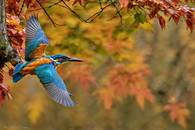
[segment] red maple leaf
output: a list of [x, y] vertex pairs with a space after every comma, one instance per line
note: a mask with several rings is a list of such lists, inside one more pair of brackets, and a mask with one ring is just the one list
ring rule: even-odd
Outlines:
[[8, 86], [2, 83], [0, 83], [0, 104], [2, 104], [5, 99], [6, 95], [8, 98], [8, 99], [12, 99], [12, 97], [10, 93], [10, 90]]

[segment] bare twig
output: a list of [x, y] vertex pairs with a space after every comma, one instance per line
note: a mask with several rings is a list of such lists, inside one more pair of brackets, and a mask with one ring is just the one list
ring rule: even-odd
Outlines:
[[105, 9], [113, 4], [109, 4], [103, 7], [101, 7], [101, 10], [95, 13], [88, 18], [87, 19], [87, 20], [89, 23], [93, 21], [99, 16], [100, 16], [100, 15], [104, 10]]
[[36, 0], [36, 1], [43, 10], [52, 23], [55, 27], [56, 26], [55, 22], [53, 20], [47, 12], [46, 10], [42, 5], [39, 0]]
[[88, 22], [84, 19], [77, 13], [68, 6], [64, 0], [62, 0], [63, 3], [67, 8], [69, 10], [82, 21], [84, 22]]
[[[60, 26], [64, 26], [66, 24], [59, 24], [55, 22], [54, 21], [51, 17], [47, 12], [47, 9], [53, 8], [52, 7], [57, 5], [67, 9], [68, 10], [74, 14], [77, 18], [83, 22], [90, 23], [94, 21], [97, 17], [99, 17], [106, 8], [112, 5], [114, 5], [114, 6], [116, 10], [116, 14], [118, 14], [121, 20], [121, 24], [122, 22], [122, 15], [120, 14], [120, 10], [113, 4], [115, 3], [110, 3], [106, 5], [103, 7], [101, 0], [99, 0], [99, 2], [100, 10], [96, 12], [87, 18], [86, 19], [81, 16], [76, 12], [67, 4], [65, 0], [60, 0], [54, 3], [53, 4], [46, 7], [45, 7], [41, 4], [39, 0], [36, 0], [38, 4], [39, 4], [41, 8], [39, 9], [32, 10], [30, 11], [34, 11], [42, 9], [50, 20], [54, 26], [56, 25]], [[63, 3], [63, 5], [61, 4], [59, 3]]]
[[[63, 2], [60, 0], [56, 2], [53, 2], [54, 3], [51, 2], [49, 2], [53, 4], [50, 5], [46, 7], [43, 8], [48, 9], [49, 9], [53, 7], [54, 6], [59, 5], [59, 3]], [[35, 11], [42, 10], [42, 8], [38, 8], [36, 9], [32, 9], [28, 11]]]
[[70, 11], [83, 22], [90, 23], [96, 19], [107, 7], [111, 6], [111, 4], [109, 4], [103, 7], [101, 5], [100, 8], [101, 10], [93, 14], [86, 19], [83, 18], [77, 13], [73, 10], [72, 10], [70, 6], [67, 5], [69, 4], [65, 4], [67, 3], [63, 0], [61, 1], [63, 2], [65, 6], [61, 5], [60, 6], [65, 8], [69, 10]]
[[100, 9], [102, 10], [103, 9], [101, 0], [99, 0]]
[[22, 5], [18, 14], [19, 17], [21, 13], [25, 3], [25, 0], [23, 0]]
[[116, 14], [118, 14], [119, 15], [121, 24], [122, 24], [122, 16], [119, 9], [118, 8], [115, 4], [114, 2], [113, 5], [114, 6], [116, 10]]

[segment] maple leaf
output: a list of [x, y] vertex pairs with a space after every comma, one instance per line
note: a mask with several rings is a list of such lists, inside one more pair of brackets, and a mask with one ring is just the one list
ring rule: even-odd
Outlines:
[[6, 95], [8, 98], [8, 99], [12, 99], [12, 94], [11, 96], [10, 90], [8, 86], [2, 83], [0, 83], [0, 104], [2, 104], [5, 99]]
[[96, 92], [99, 96], [101, 101], [102, 101], [104, 105], [107, 110], [110, 110], [113, 104], [113, 102], [115, 95], [111, 88], [105, 88], [107, 87], [103, 88], [102, 88]]
[[25, 0], [25, 3], [28, 8], [31, 4], [32, 4], [33, 0]]
[[125, 45], [124, 47], [124, 43], [116, 41], [114, 41], [113, 39], [111, 40], [106, 44], [105, 45], [106, 50], [107, 49], [109, 53], [120, 53], [123, 48], [124, 50]]
[[177, 25], [179, 22], [180, 16], [178, 14], [174, 14], [173, 16], [172, 14], [172, 18]]
[[112, 82], [108, 84], [111, 88], [112, 87], [113, 90], [116, 96], [121, 97], [126, 97], [128, 95], [128, 91], [126, 91], [128, 88], [128, 82], [129, 84], [128, 77], [126, 76], [116, 76], [111, 78], [113, 79], [109, 82]]
[[153, 95], [148, 87], [143, 87], [145, 86], [141, 87], [137, 86], [134, 86], [130, 87], [129, 91], [130, 95], [134, 96], [136, 99], [136, 101], [141, 109], [143, 110], [144, 108], [145, 101], [147, 101], [151, 103], [154, 103], [155, 100], [154, 95]]
[[186, 23], [188, 27], [191, 31], [191, 33], [194, 29], [194, 23], [192, 23], [192, 20], [188, 19], [186, 19]]
[[153, 8], [150, 12], [149, 17], [151, 18], [155, 17], [155, 16], [158, 12], [159, 11], [159, 7], [155, 6], [155, 8]]
[[7, 16], [6, 20], [7, 24], [7, 30], [9, 39], [13, 47], [18, 51], [21, 56], [25, 55], [24, 54], [24, 51], [23, 51], [25, 47], [25, 32], [23, 27], [22, 26], [21, 24], [20, 26], [20, 20], [18, 16], [15, 16], [7, 13], [7, 15], [5, 16]]
[[129, 80], [128, 79], [128, 75], [127, 70], [126, 70], [124, 65], [117, 65], [113, 68], [112, 68], [108, 74], [109, 76], [109, 81], [106, 86], [112, 88], [112, 90], [115, 94], [115, 95], [119, 97], [124, 97], [128, 95], [126, 94], [128, 94], [126, 90], [127, 90]]
[[166, 25], [164, 24], [166, 23], [164, 18], [162, 16], [158, 16], [159, 23], [162, 29], [164, 29]]
[[[179, 23], [178, 22], [182, 15], [184, 19], [185, 19], [187, 27], [190, 28], [191, 32], [194, 28], [193, 20], [194, 16], [194, 8], [191, 8], [185, 5], [183, 6], [182, 7], [179, 0], [162, 0], [164, 1], [158, 0], [140, 0], [134, 5], [138, 5], [137, 4], [144, 8], [147, 6], [149, 11], [149, 14], [147, 14], [151, 19], [158, 15], [162, 12], [167, 16], [171, 16], [175, 22], [175, 23]], [[159, 22], [164, 29], [165, 23], [164, 19], [156, 17], [159, 19]]]
[[74, 5], [78, 3], [81, 5], [85, 4], [84, 3], [84, 0], [74, 0], [73, 4], [71, 5]]
[[96, 79], [93, 75], [92, 72], [92, 68], [89, 66], [85, 65], [81, 65], [79, 66], [74, 66], [74, 68], [69, 68], [65, 76], [66, 79], [70, 79], [71, 83], [75, 84], [79, 82], [81, 84], [82, 88], [86, 90], [86, 88], [87, 90], [90, 84], [96, 85]]
[[128, 7], [129, 1], [130, 0], [119, 0], [119, 1], [121, 8], [126, 7]]
[[187, 119], [189, 119], [190, 115], [190, 111], [186, 108], [186, 104], [182, 102], [173, 102], [168, 104], [167, 103], [164, 107], [164, 110], [168, 112], [169, 112], [169, 117], [170, 115], [171, 120], [176, 122], [181, 126], [184, 128], [188, 127], [187, 126]]
[[17, 14], [19, 11], [20, 7], [19, 6], [19, 2], [15, 0], [8, 0], [7, 2], [6, 0], [7, 8], [6, 6], [7, 10], [6, 11], [10, 13], [12, 13]]
[[0, 83], [4, 82], [3, 81], [3, 75], [1, 71], [0, 72]]
[[[150, 90], [146, 87], [145, 76], [149, 74], [147, 70], [148, 69], [139, 68], [138, 70], [134, 71], [130, 70], [123, 64], [118, 64], [112, 68], [108, 74], [108, 81], [105, 88], [108, 92], [108, 90], [112, 91], [109, 93], [114, 93], [115, 98], [112, 98], [112, 102], [115, 101], [119, 101], [129, 95], [135, 96], [137, 102], [141, 109], [144, 109], [145, 100], [151, 103], [155, 102], [154, 101], [154, 97]], [[138, 86], [142, 86], [140, 87], [136, 87]], [[111, 103], [110, 99], [111, 100], [109, 96], [109, 98]], [[135, 86], [136, 83], [137, 86]], [[103, 98], [102, 101], [104, 101]], [[102, 98], [104, 97], [103, 95]]]
[[179, 4], [180, 0], [172, 0], [175, 5]]
[[11, 67], [8, 72], [9, 75], [12, 76], [14, 71], [13, 67], [12, 69]]
[[[39, 6], [35, 0], [25, 0], [25, 3], [28, 8], [31, 8], [29, 7], [34, 8], [35, 8]], [[43, 3], [47, 0], [42, 0], [41, 3]]]

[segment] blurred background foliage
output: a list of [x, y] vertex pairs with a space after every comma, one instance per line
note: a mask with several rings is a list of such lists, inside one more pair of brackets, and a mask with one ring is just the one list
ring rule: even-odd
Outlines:
[[[77, 105], [72, 108], [66, 108], [52, 101], [45, 92], [38, 79], [34, 76], [29, 75], [16, 84], [12, 84], [11, 77], [6, 74], [5, 81], [10, 84], [14, 98], [3, 103], [0, 110], [0, 129], [5, 130], [91, 130], [180, 130], [184, 129], [195, 130], [195, 115], [194, 111], [195, 107], [195, 90], [194, 86], [195, 82], [194, 76], [195, 58], [194, 44], [195, 38], [194, 32], [189, 32], [182, 21], [177, 25], [171, 21], [168, 23], [166, 28], [162, 30], [157, 20], [150, 21], [141, 13], [132, 10], [131, 17], [123, 15], [123, 24], [120, 24], [120, 18], [114, 18], [109, 21], [108, 16], [113, 13], [112, 8], [106, 9], [104, 13], [92, 23], [85, 23], [80, 21], [72, 14], [67, 10], [62, 7], [54, 6], [48, 12], [57, 23], [65, 25], [53, 27], [49, 20], [42, 11], [38, 11], [40, 22], [50, 40], [50, 44], [47, 50], [47, 54], [55, 54], [59, 53], [81, 58], [85, 60], [85, 63], [75, 64], [69, 63], [59, 66], [58, 70], [73, 96], [73, 98]], [[85, 17], [90, 13], [95, 12], [100, 7], [95, 4], [85, 5], [89, 12], [82, 12], [84, 7], [77, 5], [73, 8]], [[8, 71], [6, 66], [3, 71]]]

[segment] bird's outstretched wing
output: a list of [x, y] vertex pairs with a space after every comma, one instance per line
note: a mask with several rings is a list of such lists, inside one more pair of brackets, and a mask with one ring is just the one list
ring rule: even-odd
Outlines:
[[41, 27], [38, 21], [38, 20], [37, 16], [33, 15], [28, 19], [28, 20], [26, 24], [26, 41], [25, 56], [25, 60], [29, 61], [30, 60], [34, 58], [38, 58], [42, 56], [44, 53], [44, 51], [48, 43], [48, 39]]
[[70, 93], [67, 90], [65, 85], [63, 81], [55, 69], [53, 64], [43, 64], [35, 69], [35, 73], [38, 77], [46, 90], [52, 99], [58, 103], [63, 105], [66, 106], [74, 106], [74, 102], [72, 101], [70, 97]]

